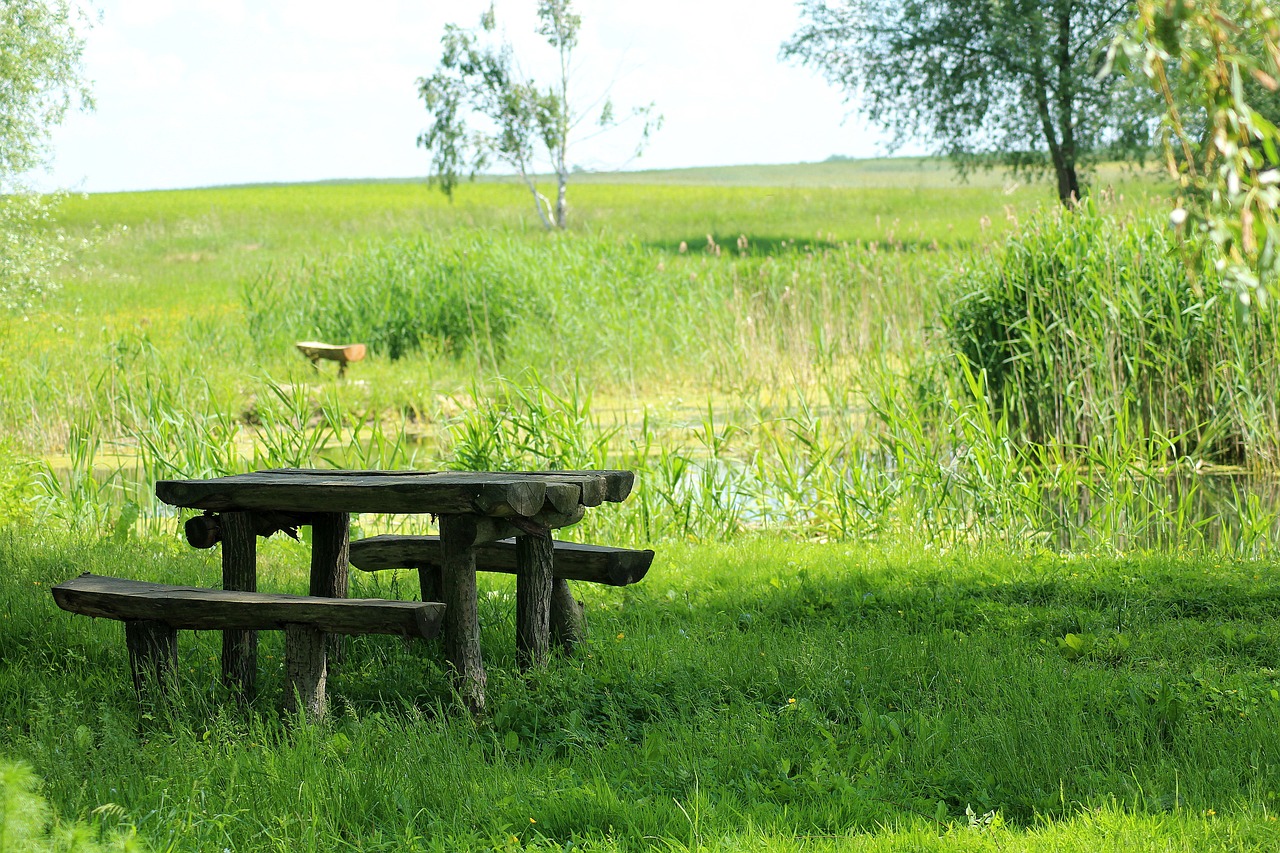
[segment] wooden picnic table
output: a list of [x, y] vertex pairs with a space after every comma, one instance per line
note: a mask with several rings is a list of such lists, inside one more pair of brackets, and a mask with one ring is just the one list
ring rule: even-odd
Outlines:
[[[635, 480], [629, 471], [569, 471], [520, 473], [373, 471], [280, 469], [207, 479], [158, 481], [157, 498], [174, 506], [206, 511], [186, 524], [188, 541], [200, 548], [222, 542], [223, 589], [257, 591], [256, 536], [310, 524], [312, 543], [309, 595], [345, 599], [348, 591], [350, 514], [430, 514], [438, 516], [443, 584], [445, 656], [460, 694], [473, 711], [483, 709], [486, 676], [479, 646], [475, 546], [514, 536], [517, 542], [517, 657], [524, 666], [544, 663], [549, 647], [550, 603], [554, 584], [564, 584], [552, 574], [553, 529], [577, 523], [588, 508], [626, 499]], [[250, 694], [256, 673], [256, 632], [226, 629], [223, 641], [223, 674], [228, 683]]]

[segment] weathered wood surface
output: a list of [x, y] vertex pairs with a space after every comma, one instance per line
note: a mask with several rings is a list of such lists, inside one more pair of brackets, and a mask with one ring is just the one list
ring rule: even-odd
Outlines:
[[634, 486], [635, 477], [634, 472], [627, 470], [603, 470], [571, 471], [559, 471], [519, 472], [526, 476], [552, 478], [567, 477], [571, 478], [586, 477], [602, 482], [603, 487], [598, 501], [587, 506], [597, 506], [601, 501], [614, 502], [622, 502], [628, 497]]
[[[271, 511], [258, 511], [251, 513], [251, 527], [257, 536], [268, 537], [278, 532], [282, 532], [296, 540], [298, 536], [298, 526], [312, 524], [312, 514], [291, 512]], [[184, 526], [184, 533], [188, 544], [195, 548], [202, 549], [212, 548], [223, 539], [222, 515], [206, 512], [205, 514], [188, 519]]]
[[551, 640], [559, 645], [567, 652], [571, 652], [586, 636], [586, 618], [583, 604], [574, 597], [567, 581], [557, 577], [553, 582], [551, 591], [550, 634]]
[[[603, 481], [602, 501], [619, 502], [626, 500], [633, 488], [635, 479], [634, 471], [604, 469], [596, 470], [557, 470], [514, 472], [447, 472], [404, 470], [324, 470], [323, 473], [350, 476], [399, 476], [407, 474], [426, 475], [440, 473], [467, 473], [481, 476], [526, 477], [535, 479], [582, 483], [590, 481]], [[265, 470], [259, 473], [311, 473], [318, 469], [279, 468]], [[594, 489], [599, 486], [589, 486]]]
[[270, 510], [306, 513], [315, 512], [473, 514], [502, 517], [514, 516], [531, 517], [546, 509], [553, 510], [581, 505], [582, 484], [570, 480], [522, 475], [459, 472], [338, 472], [318, 470], [268, 471], [201, 480], [161, 480], [155, 485], [158, 499], [175, 506], [218, 511]]
[[322, 631], [304, 625], [290, 624], [285, 626], [286, 678], [284, 707], [288, 711], [298, 711], [312, 719], [318, 719], [324, 716], [326, 709], [326, 684], [327, 678], [326, 635]]
[[[256, 593], [256, 536], [254, 532], [252, 515], [234, 511], [223, 516], [221, 527], [224, 543], [221, 555], [223, 589], [251, 593]], [[247, 699], [255, 692], [257, 667], [257, 635], [251, 630], [240, 630], [233, 626], [223, 632], [222, 668], [223, 683]]]
[[553, 541], [550, 532], [539, 534], [525, 535], [516, 538], [517, 585], [516, 596], [516, 655], [518, 666], [522, 669], [545, 666], [548, 658], [549, 644], [553, 551]]
[[446, 662], [451, 666], [454, 687], [462, 700], [473, 713], [483, 712], [485, 704], [485, 689], [487, 678], [483, 663], [479, 639], [478, 609], [474, 547], [468, 542], [466, 531], [453, 529], [467, 522], [465, 518], [445, 515], [440, 518], [441, 539], [440, 556], [443, 579], [445, 612], [444, 637]]
[[173, 676], [177, 669], [177, 646], [176, 629], [162, 622], [147, 620], [130, 620], [125, 622], [126, 644], [130, 659], [130, 667], [135, 689], [140, 696], [145, 695], [150, 687], [165, 689], [172, 687]]
[[[553, 577], [557, 579], [585, 581], [617, 586], [623, 586], [638, 582], [645, 576], [654, 558], [653, 550], [636, 550], [554, 541]], [[402, 568], [429, 568], [441, 565], [439, 537], [430, 535], [414, 536], [388, 534], [357, 540], [351, 543], [349, 553], [352, 566], [365, 571], [373, 571]], [[515, 539], [498, 540], [474, 548], [477, 570], [515, 573], [517, 569], [517, 552]]]
[[[499, 472], [382, 471], [310, 469], [268, 469], [251, 474], [237, 475], [236, 479], [245, 479], [256, 476], [322, 478], [349, 481], [353, 484], [400, 484], [406, 478], [421, 478], [417, 481], [427, 486], [433, 482], [448, 483], [459, 480], [469, 482], [482, 481], [502, 484], [518, 480], [527, 480], [548, 485], [543, 509], [569, 514], [577, 506], [593, 507], [605, 502], [621, 502], [629, 496], [634, 484], [634, 472], [619, 470], [579, 471]], [[450, 511], [463, 512], [472, 510], [455, 506]], [[494, 513], [479, 509], [487, 514], [499, 515], [507, 513]], [[384, 510], [389, 512], [418, 510]], [[518, 512], [522, 516], [530, 513]]]
[[[321, 513], [314, 516], [312, 524], [312, 544], [309, 595], [333, 598], [347, 598], [349, 582], [349, 563], [348, 556], [350, 517], [348, 513]], [[335, 664], [340, 664], [344, 654], [342, 638], [334, 637], [329, 640], [329, 649]]]
[[51, 588], [59, 607], [78, 614], [122, 620], [154, 620], [178, 629], [211, 630], [231, 628], [250, 630], [280, 630], [291, 623], [308, 626], [328, 633], [349, 634], [393, 634], [430, 639], [439, 632], [445, 606], [436, 602], [395, 601], [379, 599], [342, 599], [183, 587], [85, 574]]

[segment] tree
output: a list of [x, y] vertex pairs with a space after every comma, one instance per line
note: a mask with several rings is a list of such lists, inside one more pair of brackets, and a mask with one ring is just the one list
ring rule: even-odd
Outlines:
[[[539, 0], [537, 10], [539, 25], [537, 31], [555, 51], [558, 71], [552, 84], [544, 89], [522, 75], [511, 45], [495, 36], [497, 25], [493, 6], [482, 17], [478, 29], [467, 30], [449, 23], [441, 39], [442, 55], [435, 73], [417, 80], [418, 91], [433, 119], [429, 128], [418, 137], [418, 144], [432, 152], [432, 177], [450, 198], [464, 172], [473, 177], [496, 160], [514, 170], [532, 194], [537, 213], [546, 229], [567, 227], [567, 189], [571, 168], [567, 159], [572, 136], [592, 116], [598, 128], [607, 129], [617, 124], [614, 108], [608, 97], [599, 99], [599, 110], [574, 111], [570, 97], [572, 58], [582, 20], [573, 10], [571, 0]], [[558, 185], [554, 206], [538, 189], [535, 176], [539, 143]], [[632, 115], [643, 120], [636, 156], [662, 121], [651, 105], [633, 110]]]
[[48, 164], [50, 129], [59, 124], [76, 101], [88, 107], [92, 102], [83, 79], [82, 57], [84, 42], [75, 29], [76, 17], [68, 0], [6, 0], [0, 7], [0, 195], [0, 308], [22, 307], [49, 290], [51, 272], [64, 256], [56, 241], [48, 238], [49, 202], [31, 191], [28, 182], [29, 172]]
[[1280, 284], [1280, 91], [1280, 22], [1270, 0], [1139, 0], [1136, 19], [1114, 40], [1107, 61], [1128, 60], [1139, 77], [1148, 81], [1162, 102], [1161, 136], [1168, 170], [1180, 190], [1171, 219], [1197, 258], [1208, 253], [1221, 272], [1225, 286], [1236, 294], [1238, 310], [1245, 314], [1254, 302], [1265, 305], [1268, 289]]
[[1102, 158], [1141, 158], [1150, 146], [1154, 112], [1149, 93], [1119, 77], [1096, 75], [1115, 29], [1129, 18], [1133, 4], [1120, 0], [805, 0], [801, 6], [805, 24], [783, 47], [782, 54], [820, 70], [830, 82], [843, 88], [867, 116], [896, 133], [899, 142], [924, 132], [937, 153], [947, 155], [964, 171], [976, 166], [1004, 165], [1018, 172], [1054, 172], [1059, 199], [1069, 206], [1082, 196], [1081, 172]]

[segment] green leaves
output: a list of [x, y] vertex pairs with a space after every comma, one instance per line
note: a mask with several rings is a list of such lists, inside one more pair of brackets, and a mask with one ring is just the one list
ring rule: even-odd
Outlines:
[[867, 117], [897, 134], [896, 143], [926, 141], [935, 152], [949, 157], [963, 170], [1004, 166], [1016, 172], [1056, 174], [1059, 198], [1070, 206], [1081, 194], [1079, 171], [1103, 159], [1143, 159], [1150, 145], [1148, 94], [1122, 80], [1094, 74], [1123, 6], [1111, 0], [1059, 0], [1041, 3], [976, 0], [806, 0], [801, 6], [805, 23], [782, 48], [782, 54], [815, 68], [852, 98]]
[[1057, 639], [1058, 649], [1066, 660], [1075, 661], [1087, 658], [1115, 663], [1123, 659], [1131, 647], [1131, 640], [1121, 632], [1101, 637], [1088, 633], [1069, 633]]
[[1280, 188], [1276, 187], [1280, 160], [1280, 134], [1274, 121], [1280, 116], [1280, 102], [1273, 97], [1280, 74], [1280, 24], [1271, 3], [1264, 0], [1190, 2], [1145, 0], [1138, 5], [1138, 16], [1111, 45], [1111, 60], [1123, 54], [1160, 97], [1164, 108], [1160, 129], [1167, 170], [1179, 187], [1172, 222], [1182, 239], [1192, 269], [1207, 261], [1214, 265], [1225, 288], [1235, 296], [1238, 317], [1244, 318], [1255, 303], [1261, 308], [1280, 281]]
[[[572, 53], [577, 44], [582, 18], [573, 11], [571, 0], [538, 0], [538, 31], [557, 54], [559, 72], [546, 88], [521, 74], [510, 43], [492, 38], [497, 25], [492, 5], [481, 17], [479, 30], [464, 30], [450, 23], [441, 38], [442, 56], [434, 75], [417, 79], [419, 95], [434, 119], [431, 126], [418, 137], [418, 144], [432, 152], [432, 176], [450, 198], [463, 172], [472, 177], [495, 162], [511, 168], [528, 188], [545, 229], [567, 227], [568, 153], [571, 133], [588, 115], [574, 111], [569, 95]], [[558, 182], [555, 204], [540, 192], [534, 175], [540, 162], [547, 161]], [[636, 156], [662, 121], [648, 106], [632, 112], [644, 120]], [[613, 106], [605, 96], [596, 124], [605, 127], [613, 125]]]

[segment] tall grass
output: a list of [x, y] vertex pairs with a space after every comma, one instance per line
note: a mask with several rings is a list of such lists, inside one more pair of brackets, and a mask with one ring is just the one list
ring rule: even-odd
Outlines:
[[433, 353], [458, 354], [478, 349], [503, 350], [511, 327], [518, 322], [543, 323], [546, 315], [544, 290], [538, 286], [538, 268], [554, 261], [524, 241], [495, 239], [478, 234], [468, 234], [445, 243], [420, 240], [375, 245], [305, 266], [283, 280], [269, 274], [245, 286], [247, 323], [259, 344], [280, 344], [280, 334], [271, 334], [282, 325], [296, 336], [305, 335], [329, 341], [364, 341], [373, 352], [395, 360], [426, 347]]
[[[1273, 325], [1233, 326], [1210, 297], [1198, 301], [1159, 232], [1097, 213], [1036, 218], [956, 271], [954, 255], [890, 235], [871, 242], [763, 240], [744, 235], [667, 248], [604, 232], [533, 239], [513, 232], [459, 232], [348, 247], [246, 282], [241, 327], [214, 319], [185, 327], [183, 346], [155, 342], [146, 328], [105, 340], [91, 384], [72, 394], [63, 457], [37, 483], [44, 510], [80, 527], [114, 534], [136, 515], [144, 527], [164, 524], [149, 490], [155, 479], [287, 466], [530, 468], [617, 467], [637, 470], [641, 486], [626, 506], [592, 516], [569, 536], [638, 542], [729, 539], [761, 529], [807, 539], [896, 539], [949, 548], [999, 540], [1020, 551], [1170, 548], [1262, 555], [1277, 527], [1275, 497], [1261, 481], [1208, 481], [1194, 475], [1195, 461], [1221, 459], [1221, 447], [1247, 446], [1261, 466], [1267, 457], [1269, 398], [1255, 392], [1274, 365], [1263, 336]], [[312, 372], [300, 358], [279, 362], [295, 339], [317, 335], [365, 339], [375, 350], [345, 384]], [[237, 374], [228, 369], [249, 353], [274, 368]], [[929, 329], [937, 304], [948, 338]], [[941, 299], [932, 283], [950, 275]], [[367, 518], [366, 531], [390, 522]]]
[[1118, 435], [1129, 444], [1163, 443], [1166, 457], [1272, 468], [1280, 458], [1280, 415], [1274, 390], [1280, 382], [1280, 325], [1273, 312], [1256, 312], [1242, 320], [1212, 270], [1203, 270], [1193, 279], [1178, 257], [1170, 232], [1146, 217], [1105, 215], [1090, 206], [1071, 214], [1040, 214], [1008, 236], [994, 251], [977, 255], [947, 275], [942, 316], [949, 342], [973, 370], [985, 373], [994, 408], [1008, 417], [1011, 431], [1018, 441], [1085, 448]]
[[867, 354], [897, 349], [915, 311], [910, 278], [937, 263], [937, 252], [899, 242], [861, 244], [783, 241], [761, 245], [742, 234], [723, 246], [708, 234], [700, 245], [670, 252], [613, 234], [567, 235], [535, 241], [511, 234], [466, 233], [354, 248], [288, 271], [277, 270], [248, 282], [243, 289], [246, 323], [260, 352], [280, 351], [302, 336], [364, 341], [392, 361], [421, 350], [428, 359], [475, 364], [480, 376], [529, 368], [571, 382], [573, 376], [610, 385], [688, 380], [692, 375], [732, 389], [753, 384], [808, 384], [818, 373], [845, 372]]

